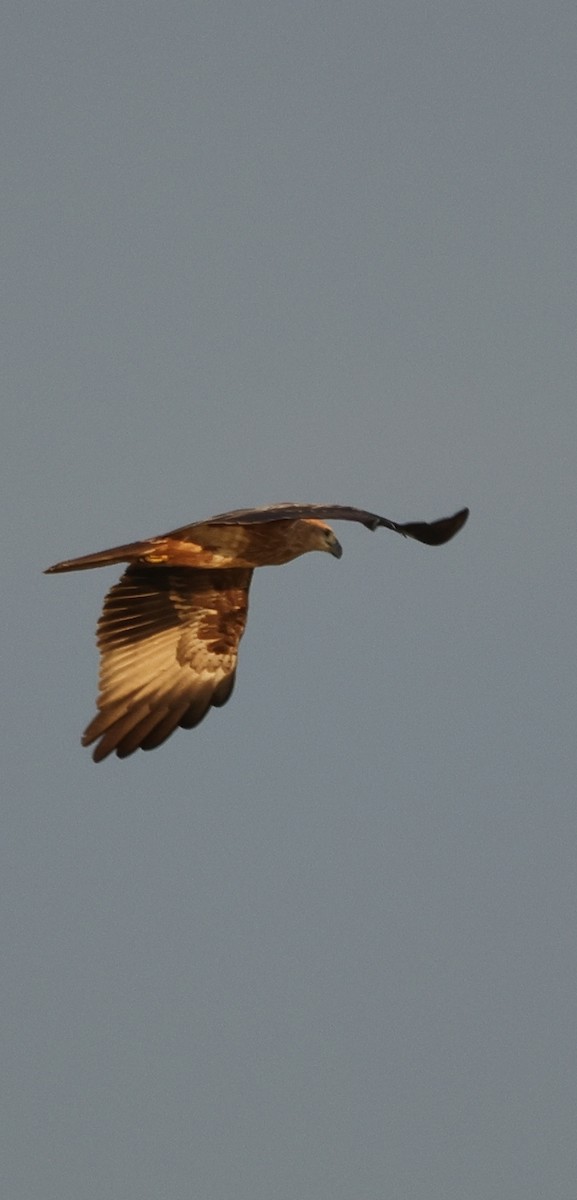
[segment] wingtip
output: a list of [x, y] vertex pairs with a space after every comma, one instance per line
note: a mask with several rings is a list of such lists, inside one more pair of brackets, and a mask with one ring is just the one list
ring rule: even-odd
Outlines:
[[465, 507], [453, 515], [431, 523], [412, 523], [399, 527], [399, 531], [425, 544], [435, 546], [445, 544], [455, 536], [463, 527], [469, 516], [469, 508]]
[[454, 531], [456, 534], [462, 528], [468, 519], [470, 514], [470, 508], [465, 507], [454, 515], [453, 520], [455, 526]]
[[453, 538], [464, 526], [469, 516], [470, 511], [468, 507], [464, 507], [451, 517], [442, 519], [431, 526], [434, 536], [430, 544], [437, 545], [444, 544]]

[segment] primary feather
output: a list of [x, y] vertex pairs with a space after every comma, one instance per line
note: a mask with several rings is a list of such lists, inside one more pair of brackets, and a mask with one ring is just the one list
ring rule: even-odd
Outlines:
[[375, 514], [345, 506], [286, 504], [257, 509], [237, 510], [182, 527], [159, 536], [55, 564], [46, 573], [80, 570], [122, 562], [130, 566], [107, 594], [97, 632], [100, 661], [98, 711], [83, 734], [83, 745], [97, 743], [92, 756], [98, 762], [114, 752], [123, 759], [139, 748], [149, 750], [161, 745], [178, 727], [191, 728], [199, 723], [211, 707], [223, 706], [233, 691], [239, 643], [246, 625], [249, 587], [255, 566], [280, 565], [315, 549], [340, 557], [341, 547], [325, 519], [356, 521], [373, 530], [381, 526], [429, 545], [443, 545], [461, 529], [468, 516], [468, 509], [434, 523], [397, 524]]

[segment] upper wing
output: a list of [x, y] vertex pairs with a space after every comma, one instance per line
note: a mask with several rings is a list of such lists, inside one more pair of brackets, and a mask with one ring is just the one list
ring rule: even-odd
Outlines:
[[313, 518], [359, 522], [371, 530], [383, 527], [429, 545], [440, 545], [451, 539], [463, 526], [469, 516], [469, 508], [464, 508], [452, 516], [431, 523], [421, 522], [399, 524], [379, 515], [349, 506], [301, 505], [294, 503], [282, 504], [252, 509], [241, 509], [218, 515], [203, 521], [171, 531], [166, 536], [179, 536], [185, 540], [187, 533], [199, 525], [242, 525], [274, 521]]
[[158, 549], [166, 556], [166, 541], [170, 539], [202, 543], [208, 527], [217, 525], [240, 526], [284, 520], [308, 518], [343, 520], [361, 523], [371, 530], [383, 527], [429, 545], [441, 545], [451, 539], [463, 526], [470, 513], [466, 507], [452, 516], [431, 523], [421, 522], [399, 524], [379, 515], [349, 506], [299, 505], [292, 502], [258, 508], [235, 510], [174, 529], [165, 534], [142, 541], [118, 546], [70, 560], [59, 562], [48, 568], [45, 573], [55, 573], [80, 570], [123, 562], [149, 558]]
[[147, 750], [160, 745], [179, 726], [190, 729], [201, 721], [211, 706], [221, 706], [228, 700], [234, 685], [238, 646], [246, 624], [251, 570], [229, 569], [215, 571], [142, 566], [130, 565], [120, 580], [108, 593], [98, 625], [98, 644], [101, 656], [98, 712], [82, 735], [83, 746], [100, 740], [92, 756], [98, 762], [114, 751], [122, 759], [140, 748]]

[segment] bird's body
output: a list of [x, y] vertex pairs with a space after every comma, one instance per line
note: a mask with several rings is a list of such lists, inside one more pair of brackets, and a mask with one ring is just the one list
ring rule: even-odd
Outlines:
[[108, 550], [58, 564], [48, 569], [49, 573], [78, 570], [117, 563], [138, 561], [153, 566], [191, 567], [204, 569], [253, 568], [268, 565], [282, 565], [309, 551], [327, 549], [339, 545], [331, 528], [320, 520], [285, 519], [257, 524], [215, 524], [207, 522], [189, 526], [149, 539], [112, 548]]
[[55, 564], [47, 573], [81, 570], [124, 562], [129, 564], [120, 581], [108, 593], [98, 625], [98, 643], [101, 655], [98, 712], [83, 734], [83, 745], [98, 742], [92, 757], [98, 762], [114, 751], [122, 759], [140, 748], [149, 750], [161, 744], [179, 726], [190, 729], [201, 721], [211, 706], [221, 707], [228, 699], [234, 686], [238, 647], [246, 624], [249, 588], [254, 568], [269, 565], [282, 565], [314, 549], [340, 557], [343, 549], [324, 517], [360, 522], [372, 530], [382, 526], [431, 545], [443, 544], [456, 534], [468, 517], [467, 509], [438, 522], [398, 525], [380, 516], [350, 507], [285, 504], [261, 509], [239, 510], [180, 528], [160, 536]]

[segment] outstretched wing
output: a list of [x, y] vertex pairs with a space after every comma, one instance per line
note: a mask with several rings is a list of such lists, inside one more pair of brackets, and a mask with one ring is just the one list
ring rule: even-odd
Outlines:
[[294, 503], [282, 504], [252, 509], [241, 509], [218, 515], [203, 521], [171, 531], [166, 537], [176, 536], [185, 539], [187, 533], [199, 525], [244, 525], [282, 520], [291, 520], [313, 518], [324, 520], [342, 520], [360, 523], [372, 530], [383, 527], [429, 545], [440, 545], [450, 540], [464, 525], [469, 515], [469, 508], [464, 508], [452, 516], [431, 523], [419, 522], [399, 524], [379, 515], [349, 506], [332, 505], [301, 505]]
[[[174, 560], [174, 546], [170, 545], [171, 540], [194, 543], [198, 543], [197, 550], [210, 541], [210, 527], [219, 526], [240, 527], [282, 521], [292, 521], [309, 518], [343, 520], [360, 523], [372, 530], [383, 527], [429, 545], [441, 545], [450, 540], [464, 525], [469, 515], [469, 508], [464, 508], [452, 516], [431, 523], [417, 522], [402, 524], [393, 522], [383, 516], [349, 506], [300, 505], [293, 502], [259, 508], [234, 510], [174, 529], [165, 534], [142, 541], [118, 546], [70, 560], [59, 562], [48, 568], [45, 573], [56, 573], [81, 570], [118, 563], [157, 558], [159, 562]], [[231, 541], [229, 549], [232, 553], [239, 546]], [[210, 569], [212, 561], [205, 564]]]
[[161, 744], [177, 727], [192, 728], [202, 720], [211, 706], [222, 706], [230, 697], [234, 684], [238, 646], [246, 625], [251, 569], [208, 570], [184, 568], [148, 567], [136, 564], [129, 566], [117, 584], [108, 592], [98, 625], [97, 638], [101, 656], [98, 704], [98, 712], [82, 735], [83, 746], [99, 741], [92, 755], [97, 763], [114, 751], [122, 759], [140, 748], [150, 750]]

